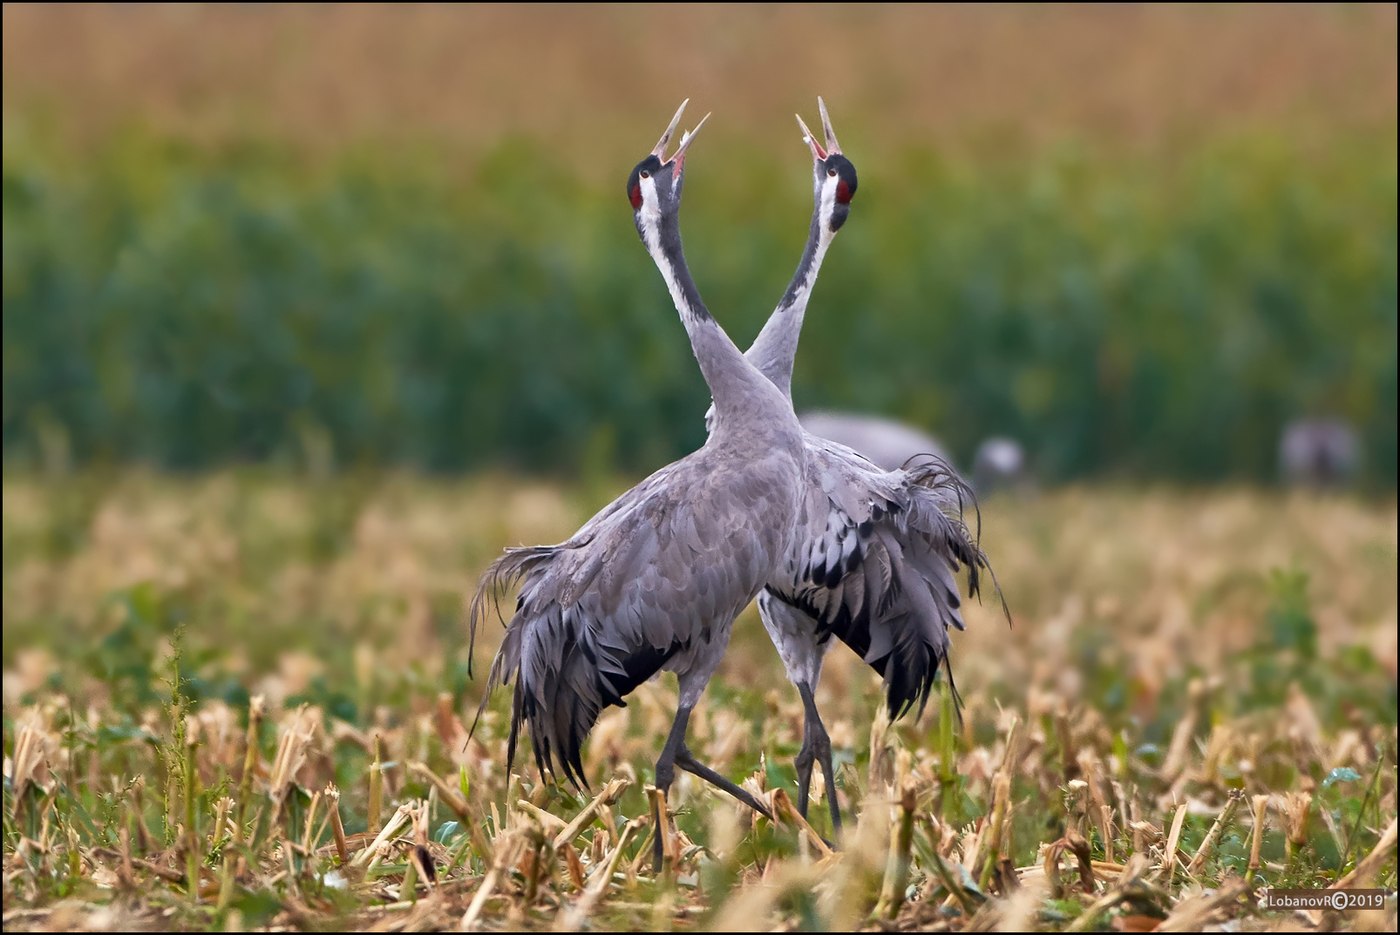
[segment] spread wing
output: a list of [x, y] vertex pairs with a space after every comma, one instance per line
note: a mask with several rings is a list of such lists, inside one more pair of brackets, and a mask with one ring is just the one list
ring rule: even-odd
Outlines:
[[908, 471], [885, 472], [847, 447], [809, 435], [810, 474], [807, 494], [782, 580], [769, 583], [770, 593], [811, 617], [816, 642], [834, 634], [883, 676], [891, 718], [900, 717], [916, 704], [921, 713], [940, 668], [948, 669], [948, 628], [964, 629], [957, 573], [967, 570], [969, 595], [980, 593], [980, 573], [989, 566], [963, 519], [965, 508], [975, 503], [971, 490], [941, 461], [926, 460]]

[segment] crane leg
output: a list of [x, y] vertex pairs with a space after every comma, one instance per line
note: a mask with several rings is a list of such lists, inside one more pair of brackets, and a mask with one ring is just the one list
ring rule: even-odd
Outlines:
[[812, 689], [809, 685], [799, 683], [798, 688], [804, 705], [805, 713], [802, 745], [796, 758], [796, 767], [798, 782], [798, 810], [805, 819], [808, 811], [811, 777], [814, 763], [819, 763], [825, 780], [826, 794], [831, 814], [833, 835], [839, 838], [842, 827], [839, 804], [836, 793], [835, 777], [829, 736], [819, 715]]
[[[769, 809], [743, 788], [735, 784], [714, 770], [696, 760], [687, 748], [683, 748], [676, 760], [677, 765], [728, 793], [744, 804], [771, 821], [775, 820]], [[822, 838], [823, 842], [834, 849], [833, 843]]]
[[813, 740], [813, 714], [816, 706], [808, 700], [812, 697], [811, 689], [804, 683], [798, 685], [799, 692], [803, 700], [805, 710], [802, 743], [795, 760], [798, 791], [797, 807], [803, 818], [807, 818], [811, 777], [815, 758], [815, 752]]
[[741, 802], [771, 821], [773, 817], [768, 808], [747, 791], [696, 759], [683, 743], [675, 764], [728, 793]]
[[[655, 785], [661, 792], [661, 802], [665, 801], [670, 786], [673, 780], [679, 754], [686, 752], [684, 738], [692, 708], [681, 706], [677, 714], [655, 766]], [[653, 807], [653, 821], [654, 833], [653, 846], [654, 872], [659, 875], [663, 868], [664, 840], [669, 824], [659, 812], [660, 807], [654, 800]]]

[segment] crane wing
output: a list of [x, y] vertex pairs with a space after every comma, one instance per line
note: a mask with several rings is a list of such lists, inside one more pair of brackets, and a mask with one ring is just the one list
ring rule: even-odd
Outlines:
[[683, 674], [718, 662], [733, 619], [761, 588], [782, 540], [774, 530], [791, 515], [790, 494], [735, 475], [747, 466], [706, 461], [698, 452], [658, 471], [599, 511], [570, 539], [556, 545], [508, 550], [487, 569], [468, 613], [473, 645], [478, 626], [507, 593], [518, 589], [515, 608], [489, 676], [481, 707], [497, 686], [515, 681], [507, 767], [512, 764], [521, 726], [528, 723], [535, 756], [542, 772], [555, 772], [556, 759], [568, 780], [584, 786], [581, 745], [604, 706], [624, 706], [627, 693], [665, 667]]
[[782, 581], [770, 582], [768, 590], [780, 601], [808, 615], [819, 643], [834, 635], [883, 676], [891, 717], [899, 717], [916, 704], [921, 712], [940, 668], [948, 667], [948, 628], [964, 629], [956, 573], [967, 570], [969, 595], [978, 595], [986, 559], [962, 519], [965, 507], [975, 502], [969, 487], [941, 462], [928, 461], [909, 471], [885, 472], [847, 447], [809, 435], [810, 483]]

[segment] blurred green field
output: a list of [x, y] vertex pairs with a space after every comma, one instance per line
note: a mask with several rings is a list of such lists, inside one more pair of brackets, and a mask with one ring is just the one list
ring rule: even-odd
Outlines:
[[[984, 503], [983, 538], [1016, 619], [1010, 631], [994, 605], [969, 607], [968, 632], [955, 635], [953, 663], [967, 709], [958, 728], [944, 699], [917, 724], [871, 725], [881, 700], [878, 680], [845, 651], [833, 652], [818, 694], [836, 747], [842, 807], [863, 817], [838, 862], [804, 863], [795, 828], [749, 823], [725, 798], [681, 778], [672, 797], [685, 843], [677, 891], [651, 881], [644, 826], [620, 842], [625, 822], [647, 813], [642, 791], [675, 695], [668, 676], [601, 720], [584, 754], [594, 791], [615, 776], [632, 784], [572, 848], [539, 849], [563, 824], [515, 803], [520, 798], [566, 821], [582, 802], [524, 767], [508, 795], [503, 768], [506, 692], [495, 699], [474, 742], [463, 743], [482, 683], [467, 678], [462, 608], [478, 573], [503, 544], [557, 541], [626, 482], [567, 488], [492, 475], [454, 482], [399, 474], [327, 478], [243, 470], [183, 479], [137, 472], [5, 478], [3, 534], [6, 927], [458, 926], [483, 886], [496, 893], [477, 910], [486, 926], [764, 926], [843, 927], [887, 917], [912, 925], [1060, 928], [1234, 919], [1263, 929], [1298, 925], [1297, 917], [1261, 912], [1235, 889], [1247, 874], [1255, 885], [1330, 885], [1377, 849], [1362, 871], [1395, 887], [1397, 518], [1395, 502], [1229, 491], [1082, 489]], [[737, 622], [733, 645], [692, 722], [692, 746], [730, 776], [791, 793], [801, 708], [751, 610]], [[907, 903], [881, 901], [891, 808], [907, 782], [916, 802]], [[378, 858], [362, 850], [404, 804], [429, 803]], [[583, 877], [622, 847], [620, 876], [604, 896], [584, 898]], [[435, 886], [403, 879], [419, 832], [437, 866]], [[1394, 927], [1389, 913], [1329, 917], [1340, 928]], [[244, 742], [251, 696], [265, 704], [248, 770]], [[348, 856], [337, 856], [326, 785], [335, 786]], [[1081, 834], [1097, 878], [1076, 876], [1071, 832]], [[1012, 810], [991, 830], [1002, 782]], [[1180, 809], [1179, 862], [1165, 857]], [[477, 664], [487, 663], [498, 631], [490, 627]], [[1227, 805], [1232, 811], [1211, 843], [1201, 846]]]
[[[806, 159], [789, 114], [825, 92], [862, 181], [854, 215], [826, 265], [804, 336], [795, 382], [797, 404], [889, 413], [936, 432], [964, 462], [987, 434], [1019, 437], [1047, 478], [1134, 477], [1203, 481], [1272, 479], [1280, 427], [1301, 415], [1340, 414], [1361, 431], [1366, 481], [1388, 490], [1396, 478], [1396, 173], [1393, 9], [1062, 12], [877, 9], [868, 16], [767, 10], [754, 23], [777, 43], [762, 80], [741, 70], [647, 68], [672, 31], [632, 21], [626, 9], [415, 10], [391, 22], [365, 7], [322, 19], [312, 11], [5, 9], [3, 456], [15, 466], [142, 462], [180, 469], [252, 461], [351, 468], [402, 464], [437, 471], [499, 464], [558, 475], [651, 468], [697, 445], [706, 395], [658, 278], [636, 241], [620, 184], [682, 95], [717, 113], [691, 161], [685, 222], [691, 263], [710, 305], [740, 342], [754, 336], [796, 262], [810, 210]], [[710, 10], [679, 9], [674, 22], [698, 62], [738, 60]], [[615, 85], [630, 66], [659, 77], [628, 94]], [[454, 58], [450, 36], [490, 49]], [[569, 69], [586, 58], [615, 60], [610, 69]], [[842, 49], [842, 67], [826, 68], [824, 48]], [[916, 55], [908, 35], [942, 52]]]

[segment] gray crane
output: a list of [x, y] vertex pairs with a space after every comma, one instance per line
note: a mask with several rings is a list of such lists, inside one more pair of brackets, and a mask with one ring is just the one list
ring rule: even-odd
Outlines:
[[[967, 570], [969, 595], [977, 595], [986, 559], [962, 518], [964, 503], [975, 502], [967, 485], [941, 460], [930, 458], [888, 473], [852, 449], [803, 430], [808, 457], [801, 510], [785, 562], [758, 598], [761, 618], [804, 705], [803, 741], [796, 760], [800, 812], [806, 816], [813, 765], [822, 766], [834, 832], [841, 829], [829, 738], [813, 697], [832, 635], [848, 646], [883, 677], [889, 715], [895, 720], [916, 705], [921, 714], [940, 668], [949, 673], [949, 627], [964, 629], [955, 573]], [[842, 153], [823, 100], [818, 98], [826, 146], [797, 118], [813, 157], [814, 207], [808, 240], [790, 286], [745, 356], [790, 399], [793, 364], [808, 297], [828, 247], [847, 218], [857, 183], [855, 168]]]
[[[483, 706], [496, 686], [515, 680], [507, 756], [510, 769], [522, 725], [527, 725], [540, 773], [557, 775], [556, 765], [575, 786], [586, 785], [580, 750], [604, 706], [617, 705], [638, 685], [663, 669], [676, 673], [679, 683], [679, 707], [655, 766], [655, 785], [665, 794], [678, 767], [713, 783], [764, 815], [770, 814], [753, 796], [696, 759], [684, 742], [688, 719], [726, 648], [733, 622], [785, 559], [802, 488], [807, 448], [789, 400], [747, 360], [707, 310], [685, 263], [679, 227], [684, 158], [695, 132], [685, 134], [669, 160], [664, 153], [685, 108], [684, 102], [653, 151], [632, 170], [626, 186], [637, 231], [664, 279], [713, 397], [717, 419], [702, 448], [658, 471], [601, 510], [570, 538], [556, 545], [509, 549], [486, 570], [469, 610], [472, 645], [488, 604], [496, 603], [508, 587], [520, 585], [515, 610], [490, 670]], [[655, 810], [655, 865], [661, 866], [662, 820]]]
[[837, 442], [861, 453], [876, 465], [886, 470], [895, 470], [930, 460], [938, 460], [951, 467], [952, 461], [942, 443], [923, 431], [892, 419], [859, 413], [813, 410], [799, 414], [799, 420], [809, 433]]
[[999, 490], [1027, 490], [1032, 484], [1032, 475], [1028, 465], [1024, 447], [1015, 439], [1008, 436], [990, 436], [978, 445], [973, 461], [972, 476], [977, 490], [984, 495]]
[[1289, 421], [1280, 435], [1278, 458], [1280, 477], [1286, 484], [1319, 488], [1340, 488], [1356, 478], [1361, 460], [1361, 444], [1356, 430], [1344, 420], [1333, 416]]

